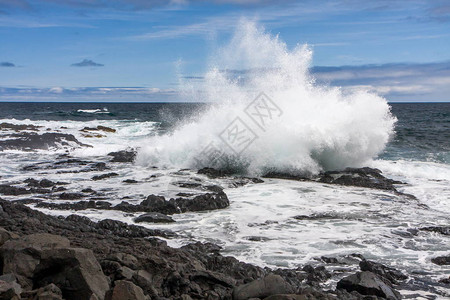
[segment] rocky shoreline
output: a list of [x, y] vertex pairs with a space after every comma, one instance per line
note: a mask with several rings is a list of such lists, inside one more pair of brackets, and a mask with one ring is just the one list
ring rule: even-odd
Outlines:
[[[156, 237], [159, 233], [148, 229], [111, 220], [106, 220], [96, 223], [85, 217], [71, 215], [65, 218], [49, 216], [18, 203], [0, 200], [0, 260], [3, 274], [0, 278], [0, 299], [188, 299], [385, 299], [401, 299], [400, 295], [395, 289], [396, 285], [409, 279], [402, 272], [368, 260], [357, 254], [339, 258], [321, 258], [322, 266], [305, 265], [294, 269], [273, 269], [257, 267], [220, 254], [220, 247], [213, 244], [193, 243], [178, 249], [168, 247], [166, 243]], [[335, 275], [327, 270], [327, 264], [352, 264], [359, 263], [360, 271], [345, 277], [338, 282], [336, 290], [323, 290], [319, 285]]]
[[[73, 214], [66, 217], [51, 216], [32, 209], [24, 204], [32, 204], [39, 208], [76, 211], [88, 209], [111, 210], [142, 214], [134, 219], [135, 224], [142, 222], [156, 223], [174, 222], [170, 215], [191, 212], [225, 209], [231, 204], [222, 187], [195, 178], [171, 183], [190, 192], [179, 192], [176, 197], [168, 199], [159, 195], [149, 195], [136, 205], [126, 201], [113, 205], [98, 192], [90, 188], [79, 190], [71, 188], [70, 182], [51, 181], [43, 177], [0, 185], [0, 194], [8, 196], [8, 200], [0, 199], [0, 299], [106, 299], [111, 300], [134, 299], [252, 299], [402, 299], [398, 290], [410, 290], [408, 298], [414, 298], [421, 289], [432, 289], [408, 276], [403, 272], [367, 259], [357, 253], [340, 257], [318, 257], [309, 264], [290, 269], [272, 269], [255, 266], [221, 254], [221, 249], [218, 245], [198, 242], [178, 248], [170, 248], [164, 239], [173, 238], [178, 233], [167, 230], [152, 229], [108, 219], [95, 222], [86, 217]], [[314, 177], [305, 177], [288, 174], [270, 172], [261, 178], [236, 177], [227, 172], [210, 168], [198, 170], [198, 175], [210, 178], [222, 178], [232, 187], [261, 183], [267, 178], [307, 181], [369, 188], [387, 191], [413, 201], [415, 196], [400, 193], [395, 186], [403, 183], [384, 177], [380, 170], [368, 168], [348, 169], [341, 171], [326, 172]], [[110, 169], [109, 163], [101, 161], [85, 161], [62, 155], [58, 161], [25, 166], [24, 172], [32, 170], [55, 170], [74, 173], [97, 172], [92, 181], [108, 180], [117, 176]], [[111, 163], [131, 163], [135, 157], [135, 151], [120, 151], [109, 154]], [[433, 232], [440, 235], [449, 235], [449, 226], [429, 226], [415, 229], [409, 233], [413, 235], [420, 231]], [[336, 217], [331, 215], [299, 215], [294, 218], [298, 220], [325, 219]], [[449, 265], [449, 256], [437, 256], [431, 261], [437, 265]], [[443, 278], [433, 284], [442, 287], [448, 287], [450, 279]], [[137, 180], [127, 179], [122, 184], [136, 184]], [[335, 282], [332, 289], [324, 283], [331, 281]], [[10, 198], [20, 196], [18, 201]]]

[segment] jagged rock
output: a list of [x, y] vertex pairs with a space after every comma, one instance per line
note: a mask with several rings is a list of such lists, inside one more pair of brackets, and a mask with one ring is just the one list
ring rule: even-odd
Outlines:
[[120, 280], [115, 282], [115, 286], [112, 292], [111, 298], [108, 299], [112, 300], [144, 300], [148, 299], [144, 294], [142, 289], [133, 283], [129, 281]]
[[130, 184], [134, 184], [139, 182], [138, 181], [131, 179], [125, 179], [127, 180], [123, 180], [122, 182]]
[[51, 148], [57, 148], [61, 146], [67, 146], [74, 147], [72, 146], [83, 147], [89, 147], [89, 145], [84, 144], [78, 141], [72, 134], [52, 133], [37, 134], [35, 133], [21, 133], [16, 139], [12, 139], [4, 140], [0, 141], [0, 150], [19, 150], [30, 151], [40, 149], [47, 150]]
[[394, 184], [401, 184], [402, 182], [392, 180], [385, 177], [381, 174], [382, 172], [378, 169], [365, 167], [363, 168], [347, 168], [342, 171], [330, 171], [323, 173], [319, 175], [318, 181], [326, 183], [337, 184], [342, 185], [363, 187], [379, 189], [386, 190], [396, 191]]
[[114, 172], [110, 172], [112, 173], [108, 173], [100, 175], [93, 176], [92, 179], [93, 180], [95, 181], [104, 179], [112, 177], [119, 176], [119, 174]]
[[30, 194], [31, 192], [32, 191], [25, 189], [27, 188], [20, 187], [16, 187], [9, 185], [0, 185], [0, 193], [6, 195], [11, 195], [15, 196], [19, 195]]
[[12, 232], [10, 232], [1, 227], [0, 228], [0, 247], [7, 241], [13, 239], [18, 239], [19, 237], [18, 235]]
[[3, 273], [12, 273], [30, 278], [32, 278], [36, 267], [39, 263], [40, 259], [39, 254], [43, 249], [49, 249], [66, 248], [70, 246], [69, 239], [56, 235], [41, 233], [24, 236], [20, 239], [10, 240], [4, 243], [0, 250], [3, 263]]
[[20, 292], [21, 294], [20, 285], [17, 289], [17, 282], [15, 287], [14, 283], [10, 283], [2, 280], [0, 280], [0, 300], [19, 300], [20, 298]]
[[323, 282], [331, 278], [331, 274], [328, 272], [324, 266], [314, 267], [310, 265], [307, 265], [303, 267], [303, 272], [304, 270], [308, 274], [307, 278], [308, 282]]
[[173, 214], [178, 212], [179, 211], [175, 204], [171, 202], [165, 200], [164, 196], [149, 195], [146, 199], [140, 203], [141, 206], [148, 207], [150, 210], [166, 214]]
[[85, 195], [81, 193], [74, 193], [64, 192], [59, 195], [59, 198], [63, 200], [75, 200], [80, 199], [85, 197]]
[[371, 295], [381, 297], [388, 299], [393, 300], [401, 299], [401, 295], [396, 291], [394, 290], [389, 281], [385, 280], [373, 273], [367, 271], [363, 271], [349, 276], [342, 279], [337, 283], [337, 289], [344, 289], [349, 292], [355, 291], [363, 295]]
[[29, 124], [15, 124], [3, 122], [3, 123], [0, 124], [0, 130], [13, 130], [17, 132], [20, 131], [28, 130], [31, 131], [38, 131], [39, 128], [41, 128], [41, 126], [37, 126]]
[[423, 227], [419, 230], [426, 231], [439, 233], [445, 235], [450, 235], [450, 226], [431, 226], [427, 227]]
[[369, 271], [374, 273], [389, 280], [392, 284], [396, 284], [398, 280], [399, 281], [406, 280], [408, 277], [399, 271], [393, 268], [385, 266], [385, 265], [371, 261], [367, 260], [362, 260], [359, 265], [362, 272], [363, 271]]
[[227, 171], [210, 168], [206, 167], [201, 169], [196, 173], [201, 174], [208, 176], [210, 178], [214, 178], [223, 177], [231, 175], [231, 173]]
[[233, 299], [238, 300], [243, 300], [251, 298], [264, 298], [276, 294], [290, 294], [295, 292], [295, 288], [290, 285], [279, 275], [270, 274], [265, 277], [251, 282], [247, 284], [236, 287], [233, 291]]
[[221, 209], [225, 208], [229, 206], [229, 200], [224, 192], [214, 194], [208, 193], [196, 196], [192, 199], [188, 199], [180, 198], [175, 199], [176, 206], [183, 212], [194, 211], [201, 211], [208, 210]]
[[113, 157], [111, 160], [111, 162], [133, 162], [136, 157], [136, 153], [137, 154], [135, 150], [128, 151], [124, 150], [121, 151], [108, 153], [108, 155]]
[[431, 260], [434, 264], [441, 265], [450, 265], [450, 255], [446, 255], [448, 256], [441, 256], [433, 258]]
[[115, 133], [116, 131], [117, 130], [109, 127], [99, 125], [95, 128], [91, 127], [85, 127], [79, 131], [85, 132], [96, 131], [102, 131], [111, 133]]
[[48, 285], [38, 289], [26, 292], [21, 295], [23, 300], [23, 298], [37, 300], [62, 300], [62, 294], [61, 290], [54, 284], [52, 283]]
[[142, 222], [159, 223], [171, 223], [176, 221], [172, 219], [172, 218], [166, 215], [156, 212], [151, 212], [139, 216], [134, 219], [134, 222], [138, 223]]
[[106, 293], [109, 289], [109, 285], [106, 277], [102, 272], [101, 266], [96, 259], [92, 251], [88, 249], [78, 248], [58, 248], [56, 249], [45, 249], [41, 252], [40, 261], [36, 268], [33, 278], [36, 283], [41, 286], [51, 283], [56, 284], [61, 290], [64, 298], [70, 300], [80, 300], [84, 299], [89, 300], [94, 295], [99, 299], [103, 299]]

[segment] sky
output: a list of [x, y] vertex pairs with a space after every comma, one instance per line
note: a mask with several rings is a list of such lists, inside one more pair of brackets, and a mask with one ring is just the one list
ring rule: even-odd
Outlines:
[[300, 44], [308, 44], [314, 52], [310, 71], [319, 81], [345, 89], [364, 88], [378, 93], [392, 102], [450, 102], [450, 0], [376, 0], [368, 1], [346, 0], [300, 1], [278, 0], [174, 0], [170, 1], [156, 0], [0, 0], [0, 101], [137, 101], [184, 101], [179, 92], [180, 78], [201, 78], [209, 66], [208, 59], [213, 51], [227, 42], [242, 18], [256, 21], [273, 35], [278, 35], [291, 49]]

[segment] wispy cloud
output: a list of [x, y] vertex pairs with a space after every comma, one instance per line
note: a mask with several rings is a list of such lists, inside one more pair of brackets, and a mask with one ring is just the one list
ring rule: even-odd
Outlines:
[[15, 64], [11, 62], [0, 62], [0, 67], [15, 67]]
[[385, 96], [390, 100], [397, 100], [450, 101], [449, 92], [450, 94], [450, 60], [445, 62], [427, 63], [403, 63], [393, 64], [371, 65], [328, 67], [315, 67], [310, 70], [319, 84], [324, 83], [349, 89], [362, 88], [373, 91]]
[[165, 89], [142, 87], [61, 87], [59, 86], [46, 88], [26, 87], [0, 87], [0, 100], [5, 101], [89, 101], [108, 101], [106, 102], [123, 101], [129, 102], [138, 101], [167, 101], [176, 100], [176, 96], [177, 92], [173, 89]]
[[71, 64], [71, 66], [76, 67], [102, 67], [105, 65], [103, 64], [97, 63], [91, 60], [85, 59], [84, 60], [78, 63], [75, 63]]

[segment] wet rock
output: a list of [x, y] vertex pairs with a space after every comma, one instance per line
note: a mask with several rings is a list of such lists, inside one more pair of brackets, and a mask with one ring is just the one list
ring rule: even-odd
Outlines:
[[214, 194], [208, 193], [196, 196], [192, 199], [178, 198], [174, 200], [177, 206], [182, 212], [193, 211], [203, 211], [208, 210], [223, 209], [229, 206], [229, 200], [224, 192]]
[[168, 201], [167, 202], [163, 196], [151, 195], [149, 195], [146, 199], [140, 203], [140, 205], [147, 208], [151, 211], [159, 212], [165, 214], [173, 214], [179, 212], [179, 211], [175, 203]]
[[60, 148], [61, 146], [72, 147], [89, 147], [91, 146], [82, 143], [77, 140], [74, 136], [70, 134], [52, 133], [37, 134], [33, 133], [23, 133], [15, 139], [9, 139], [0, 141], [0, 150], [16, 150], [31, 151], [39, 149], [47, 150], [51, 148]]
[[197, 188], [201, 186], [201, 183], [195, 182], [174, 182], [173, 185], [175, 185], [179, 187], [186, 188]]
[[314, 267], [310, 265], [305, 265], [302, 270], [308, 273], [307, 278], [308, 282], [312, 283], [313, 282], [323, 282], [331, 278], [331, 274], [328, 272], [324, 266]]
[[423, 231], [434, 232], [439, 233], [445, 235], [450, 235], [450, 226], [431, 226], [427, 227], [423, 227], [419, 229]]
[[363, 271], [369, 271], [389, 280], [392, 284], [397, 284], [397, 280], [398, 281], [406, 280], [408, 277], [401, 272], [393, 268], [385, 266], [385, 265], [371, 261], [367, 260], [362, 260], [359, 265], [362, 272]]
[[134, 219], [134, 222], [138, 223], [142, 222], [157, 223], [172, 223], [176, 221], [172, 219], [172, 218], [166, 215], [156, 212], [152, 212], [148, 213], [141, 215]]
[[223, 192], [223, 188], [221, 186], [217, 185], [206, 185], [208, 186], [204, 186], [204, 188], [205, 190], [217, 193]]
[[75, 200], [80, 199], [85, 197], [85, 195], [81, 193], [75, 193], [65, 192], [59, 195], [59, 197], [60, 199], [65, 200]]
[[431, 260], [434, 264], [441, 265], [450, 265], [450, 255], [446, 255], [448, 256], [441, 256], [433, 258]]
[[41, 126], [37, 126], [29, 124], [15, 124], [3, 122], [3, 123], [0, 124], [0, 130], [13, 130], [17, 132], [26, 130], [29, 131], [38, 131], [39, 128], [41, 128]]
[[439, 283], [447, 284], [450, 285], [450, 276], [447, 278], [443, 278], [439, 280]]
[[392, 180], [385, 177], [381, 174], [382, 172], [378, 169], [365, 167], [363, 168], [347, 168], [342, 171], [330, 171], [323, 173], [319, 175], [318, 181], [325, 183], [342, 185], [363, 187], [386, 190], [396, 191], [394, 184], [401, 184], [402, 182]]
[[85, 132], [96, 131], [102, 131], [111, 133], [115, 133], [116, 131], [117, 130], [109, 127], [108, 127], [100, 125], [96, 127], [85, 127], [79, 131]]
[[90, 166], [90, 169], [86, 171], [103, 171], [108, 169], [107, 165], [105, 165], [107, 164], [103, 162], [100, 162], [96, 163]]
[[388, 299], [393, 300], [401, 299], [401, 295], [396, 291], [393, 288], [389, 281], [385, 280], [373, 273], [367, 271], [363, 271], [349, 276], [342, 279], [337, 283], [337, 288], [346, 290], [347, 292], [351, 292], [355, 291], [363, 295], [371, 295], [381, 297]]
[[125, 179], [127, 180], [123, 180], [123, 182], [129, 184], [133, 184], [138, 183], [138, 181], [131, 179]]
[[81, 191], [81, 192], [86, 193], [96, 193], [96, 191], [91, 188], [86, 188], [82, 190]]
[[122, 237], [135, 238], [143, 238], [157, 235], [164, 237], [170, 237], [174, 235], [174, 234], [168, 231], [153, 229], [149, 229], [142, 227], [134, 225], [129, 225], [123, 222], [118, 221], [109, 219], [105, 219], [97, 223], [97, 226], [101, 229], [105, 230], [105, 234], [116, 234]]
[[236, 287], [233, 291], [233, 299], [238, 300], [245, 300], [251, 298], [263, 298], [267, 297], [271, 295], [280, 294], [290, 294], [295, 292], [295, 288], [290, 285], [279, 275], [270, 274], [265, 277], [251, 282], [247, 284]]
[[118, 176], [120, 175], [114, 172], [110, 172], [112, 173], [108, 173], [100, 175], [93, 176], [92, 179], [93, 180], [95, 181], [104, 179], [112, 177]]
[[281, 179], [294, 180], [301, 181], [310, 180], [310, 178], [303, 175], [297, 174], [284, 173], [280, 172], [276, 172], [272, 171], [267, 173], [262, 176], [264, 178], [270, 178]]
[[11, 195], [16, 196], [20, 195], [29, 194], [31, 193], [31, 191], [26, 189], [27, 188], [20, 187], [16, 187], [9, 185], [0, 185], [0, 193], [6, 195]]
[[123, 150], [121, 151], [108, 153], [108, 156], [112, 156], [111, 162], [133, 162], [136, 157], [137, 152], [135, 150], [125, 151], [127, 150]]
[[148, 299], [144, 294], [142, 289], [133, 283], [129, 281], [120, 280], [115, 282], [115, 286], [112, 292], [111, 298], [108, 299], [110, 300], [144, 300]]
[[214, 178], [225, 177], [231, 175], [232, 173], [227, 171], [210, 168], [206, 167], [201, 169], [196, 173], [201, 174], [208, 176], [210, 178]]

